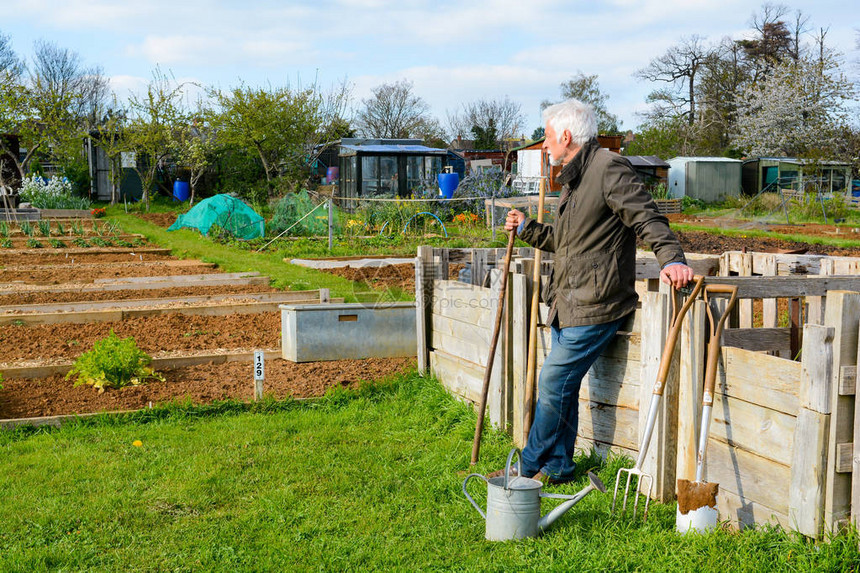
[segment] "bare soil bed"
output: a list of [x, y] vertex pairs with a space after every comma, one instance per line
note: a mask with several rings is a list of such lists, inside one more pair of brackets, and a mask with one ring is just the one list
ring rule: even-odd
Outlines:
[[143, 265], [139, 262], [92, 263], [88, 262], [82, 263], [71, 263], [55, 265], [45, 265], [35, 268], [29, 265], [25, 270], [18, 270], [13, 266], [0, 271], [0, 283], [21, 282], [28, 284], [45, 285], [57, 285], [67, 283], [91, 283], [98, 279], [120, 278], [146, 276], [158, 276], [212, 274], [222, 272], [218, 269], [204, 264], [175, 266], [169, 265], [164, 261], [157, 261]]
[[816, 254], [838, 256], [860, 256], [860, 248], [847, 248], [793, 241], [767, 237], [752, 237], [720, 235], [695, 231], [690, 232], [680, 231], [676, 233], [685, 251], [691, 253], [714, 254], [720, 254], [726, 251], [740, 251], [744, 249], [751, 252], [777, 253], [782, 252], [805, 252], [809, 254]]
[[121, 290], [98, 292], [44, 292], [34, 291], [9, 294], [0, 294], [0, 306], [10, 305], [64, 303], [73, 302], [87, 302], [163, 298], [168, 297], [172, 298], [190, 296], [276, 292], [275, 288], [265, 285], [231, 286], [220, 286], [179, 287], [162, 289], [138, 290]]
[[[415, 288], [414, 278], [415, 274], [414, 264], [409, 263], [372, 267], [362, 266], [356, 267], [348, 266], [321, 270], [354, 281], [363, 282], [374, 289], [397, 288], [405, 292], [414, 292]], [[450, 264], [449, 269], [449, 280], [456, 280], [459, 272], [466, 265], [460, 264]]]
[[278, 348], [280, 344], [281, 319], [279, 311], [254, 314], [234, 314], [223, 316], [191, 316], [172, 314], [130, 319], [119, 321], [82, 324], [60, 324], [17, 326], [13, 325], [0, 327], [0, 348], [4, 349], [2, 356], [2, 362], [21, 361], [55, 361], [59, 359], [72, 360], [84, 352], [90, 350], [95, 342], [107, 336], [112, 329], [120, 337], [133, 337], [141, 349], [150, 354], [161, 352], [181, 352], [215, 349], [245, 349]]
[[82, 263], [121, 263], [139, 261], [149, 262], [160, 260], [177, 260], [173, 256], [166, 253], [157, 253], [141, 252], [127, 249], [122, 252], [108, 253], [76, 250], [69, 252], [62, 250], [55, 250], [51, 252], [37, 251], [31, 251], [24, 255], [17, 253], [0, 250], [0, 265], [14, 265], [18, 264], [45, 265], [68, 264], [73, 259]]
[[[4, 419], [136, 409], [176, 400], [203, 403], [226, 399], [249, 400], [253, 399], [252, 363], [231, 363], [202, 365], [162, 371], [166, 381], [152, 381], [143, 385], [107, 390], [101, 394], [90, 386], [73, 387], [74, 381], [58, 374], [45, 379], [5, 379], [0, 395], [0, 418]], [[353, 387], [362, 381], [377, 380], [415, 366], [414, 358], [331, 361], [299, 364], [279, 359], [267, 361], [264, 394], [281, 400], [288, 397], [303, 398], [322, 396], [331, 387]]]

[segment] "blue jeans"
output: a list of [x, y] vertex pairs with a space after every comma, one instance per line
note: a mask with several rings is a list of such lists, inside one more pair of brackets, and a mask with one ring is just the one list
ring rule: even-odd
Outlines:
[[530, 477], [539, 471], [552, 479], [563, 482], [573, 479], [575, 464], [572, 460], [578, 427], [578, 402], [582, 379], [592, 365], [615, 336], [618, 329], [626, 320], [626, 316], [612, 322], [594, 325], [571, 327], [560, 329], [553, 325], [551, 350], [541, 369], [538, 386], [538, 398], [535, 414], [526, 445], [522, 452], [521, 475]]

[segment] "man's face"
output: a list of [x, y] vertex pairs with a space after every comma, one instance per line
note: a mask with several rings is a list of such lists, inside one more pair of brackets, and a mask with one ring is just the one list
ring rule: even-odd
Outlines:
[[563, 138], [560, 143], [558, 139], [558, 135], [553, 127], [548, 122], [545, 126], [545, 137], [542, 148], [547, 151], [550, 157], [550, 161], [551, 165], [556, 166], [561, 165], [567, 161], [569, 150], [567, 145], [568, 141]]

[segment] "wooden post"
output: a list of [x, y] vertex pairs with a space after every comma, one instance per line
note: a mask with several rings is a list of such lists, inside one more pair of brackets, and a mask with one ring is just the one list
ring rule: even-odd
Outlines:
[[[494, 354], [487, 404], [489, 419], [491, 424], [500, 430], [504, 430], [506, 418], [504, 409], [506, 384], [504, 383], [505, 377], [505, 355], [504, 350], [507, 344], [506, 340], [508, 331], [506, 317], [503, 313], [499, 336], [499, 344], [502, 350]], [[491, 300], [498, 305], [502, 287], [502, 269], [491, 269], [490, 274], [490, 282]], [[493, 313], [498, 312], [498, 308], [493, 308]]]
[[[821, 296], [812, 296], [806, 298], [808, 310], [807, 324], [823, 324], [824, 318], [825, 302], [826, 298]], [[822, 258], [819, 263], [819, 275], [826, 276], [835, 274], [834, 269], [834, 263], [833, 259], [827, 258]]]
[[472, 258], [471, 263], [471, 285], [482, 286], [487, 264], [487, 249], [472, 249], [471, 254]]
[[525, 379], [528, 345], [528, 278], [523, 274], [512, 275], [510, 311], [512, 327], [510, 348], [511, 352], [512, 402], [512, 436], [515, 445], [521, 449], [525, 446], [523, 427], [525, 412], [524, 408], [525, 396]]
[[[860, 343], [858, 343], [857, 352], [855, 362], [858, 365], [854, 367], [855, 397], [855, 413], [853, 429], [853, 459], [852, 470], [853, 474], [852, 487], [852, 499], [851, 506], [852, 520], [856, 527], [860, 522], [860, 413], [860, 408], [857, 404], [860, 399], [860, 392], [857, 392], [857, 371], [860, 366]], [[850, 367], [843, 367], [846, 375], [849, 374]], [[837, 373], [837, 379], [839, 379], [838, 372]]]
[[[753, 328], [753, 299], [740, 299], [737, 303], [739, 315], [739, 324], [740, 328]], [[740, 276], [748, 277], [752, 276], [753, 264], [753, 253], [741, 253], [741, 263]]]
[[428, 373], [429, 361], [429, 335], [431, 324], [430, 320], [432, 308], [432, 292], [433, 277], [432, 273], [433, 251], [432, 247], [426, 246], [419, 246], [415, 264], [416, 312], [417, 358], [417, 366], [419, 374], [424, 376]]
[[329, 303], [331, 298], [330, 295], [330, 289], [326, 288], [319, 288], [319, 303], [324, 304]]
[[807, 324], [805, 328], [799, 398], [800, 406], [795, 428], [791, 470], [791, 483], [789, 491], [789, 519], [793, 527], [802, 534], [816, 539], [820, 537], [823, 531], [830, 431], [832, 396], [833, 392], [832, 379], [834, 328]]
[[[825, 523], [825, 532], [837, 532], [846, 522], [850, 515], [852, 494], [851, 474], [836, 472], [836, 445], [854, 441], [855, 397], [841, 395], [834, 390], [831, 394], [831, 415], [828, 448], [828, 456], [824, 519]], [[857, 360], [858, 330], [860, 326], [860, 293], [841, 291], [828, 291], [825, 303], [825, 326], [834, 327], [833, 348], [833, 362], [831, 378], [832, 387], [838, 387], [838, 376], [843, 366], [855, 365]]]
[[[669, 370], [650, 446], [642, 468], [644, 472], [652, 475], [654, 479], [654, 498], [660, 501], [668, 501], [674, 497], [677, 441], [678, 377], [677, 358], [679, 350], [676, 346], [676, 354], [672, 361], [673, 367]], [[643, 301], [643, 333], [642, 331], [639, 425], [639, 437], [643, 435], [647, 421], [648, 411], [671, 318], [671, 310], [668, 287], [660, 283], [661, 292], [646, 291]]]
[[704, 301], [699, 300], [695, 302], [689, 311], [681, 331], [680, 350], [680, 366], [678, 390], [678, 448], [676, 478], [694, 480], [696, 471], [699, 426], [701, 413], [707, 331], [706, 330], [706, 309]]
[[[762, 300], [763, 306], [762, 326], [765, 328], [774, 328], [778, 326], [778, 301], [774, 298], [767, 298]], [[777, 261], [775, 255], [765, 255], [763, 263], [763, 270], [762, 274], [765, 276], [777, 276]]]

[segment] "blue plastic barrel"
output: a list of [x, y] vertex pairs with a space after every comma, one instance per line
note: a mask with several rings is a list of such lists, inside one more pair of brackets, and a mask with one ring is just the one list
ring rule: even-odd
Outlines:
[[339, 167], [335, 166], [327, 167], [326, 176], [326, 182], [331, 183], [335, 181], [339, 178]]
[[173, 196], [175, 200], [182, 202], [188, 200], [190, 196], [190, 186], [188, 182], [176, 180], [173, 186]]
[[447, 199], [451, 199], [459, 184], [459, 175], [456, 173], [439, 173], [437, 176], [437, 181], [443, 198]]

